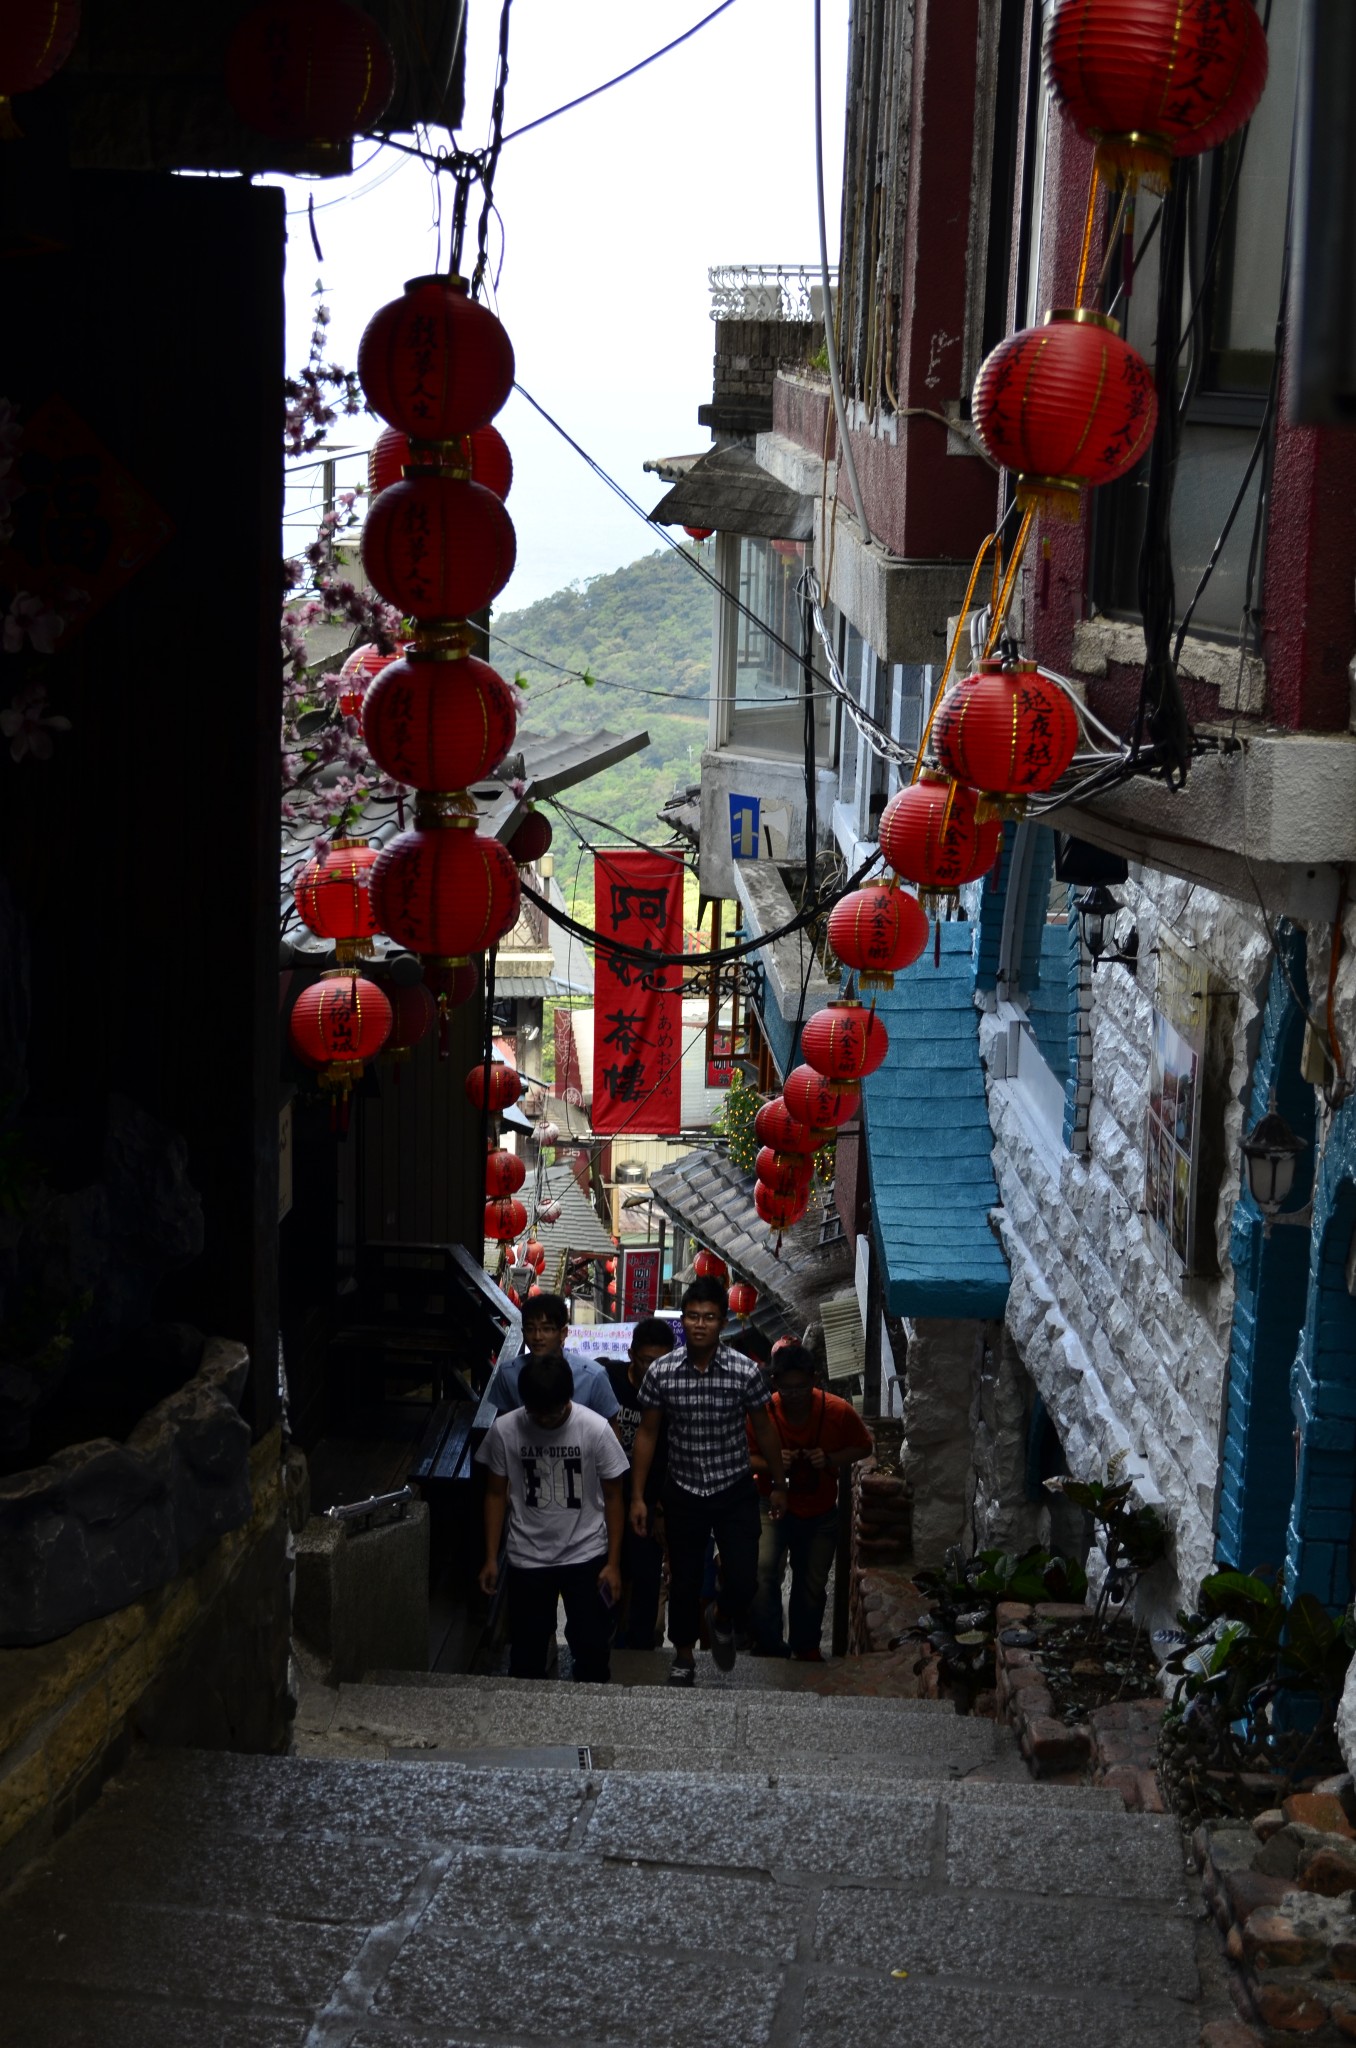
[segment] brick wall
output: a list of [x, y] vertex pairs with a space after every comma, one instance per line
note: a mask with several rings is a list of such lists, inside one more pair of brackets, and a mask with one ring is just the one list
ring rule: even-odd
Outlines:
[[716, 324], [716, 346], [713, 362], [713, 397], [717, 404], [743, 400], [771, 400], [777, 369], [807, 363], [823, 335], [818, 323], [781, 320], [719, 320]]

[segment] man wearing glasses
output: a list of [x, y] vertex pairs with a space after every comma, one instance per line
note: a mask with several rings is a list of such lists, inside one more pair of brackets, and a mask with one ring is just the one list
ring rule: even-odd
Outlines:
[[694, 1684], [703, 1567], [708, 1540], [713, 1536], [721, 1558], [721, 1586], [709, 1616], [713, 1660], [725, 1672], [735, 1664], [735, 1628], [743, 1623], [756, 1591], [760, 1521], [758, 1495], [750, 1469], [746, 1419], [772, 1480], [767, 1512], [775, 1519], [785, 1512], [787, 1488], [779, 1436], [769, 1415], [769, 1388], [757, 1365], [720, 1341], [729, 1308], [725, 1288], [714, 1279], [698, 1278], [685, 1290], [681, 1305], [685, 1347], [651, 1364], [636, 1397], [643, 1414], [633, 1447], [631, 1525], [638, 1537], [648, 1534], [649, 1513], [644, 1494], [662, 1420], [667, 1422], [668, 1472], [662, 1494], [670, 1558], [669, 1634], [676, 1652], [668, 1683], [688, 1689]]

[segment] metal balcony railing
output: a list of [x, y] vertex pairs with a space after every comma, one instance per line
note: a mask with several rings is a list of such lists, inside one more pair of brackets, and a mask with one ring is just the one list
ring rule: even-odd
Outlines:
[[[712, 320], [745, 319], [799, 321], [823, 320], [823, 292], [819, 265], [744, 264], [711, 266], [708, 271]], [[836, 271], [831, 271], [831, 288], [836, 291]]]

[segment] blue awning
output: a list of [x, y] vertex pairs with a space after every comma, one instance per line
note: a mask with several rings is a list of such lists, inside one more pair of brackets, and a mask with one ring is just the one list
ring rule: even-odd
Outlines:
[[872, 1233], [889, 1313], [914, 1317], [997, 1319], [1003, 1317], [1010, 1285], [1006, 1259], [988, 1216], [999, 1200], [991, 1157], [993, 1143], [979, 1052], [970, 923], [942, 924], [940, 965], [935, 968], [932, 944], [914, 966], [896, 978], [893, 990], [877, 994], [877, 1011], [890, 1033], [890, 1052], [883, 1066], [864, 1086], [866, 1148], [872, 1195]]

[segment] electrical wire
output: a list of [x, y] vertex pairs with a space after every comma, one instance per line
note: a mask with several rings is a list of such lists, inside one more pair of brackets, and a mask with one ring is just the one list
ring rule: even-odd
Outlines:
[[661, 955], [628, 945], [583, 924], [557, 908], [524, 881], [521, 893], [538, 907], [553, 923], [606, 953], [637, 962], [653, 971], [674, 966], [715, 965], [748, 957], [805, 926], [828, 910], [845, 894], [858, 887], [882, 857], [877, 848], [842, 887], [824, 891], [782, 925], [751, 939], [706, 954]]
[[673, 40], [616, 76], [510, 132], [501, 139], [505, 143], [527, 134], [626, 81], [689, 40], [702, 29], [735, 4], [735, 0], [723, 0], [713, 10]]

